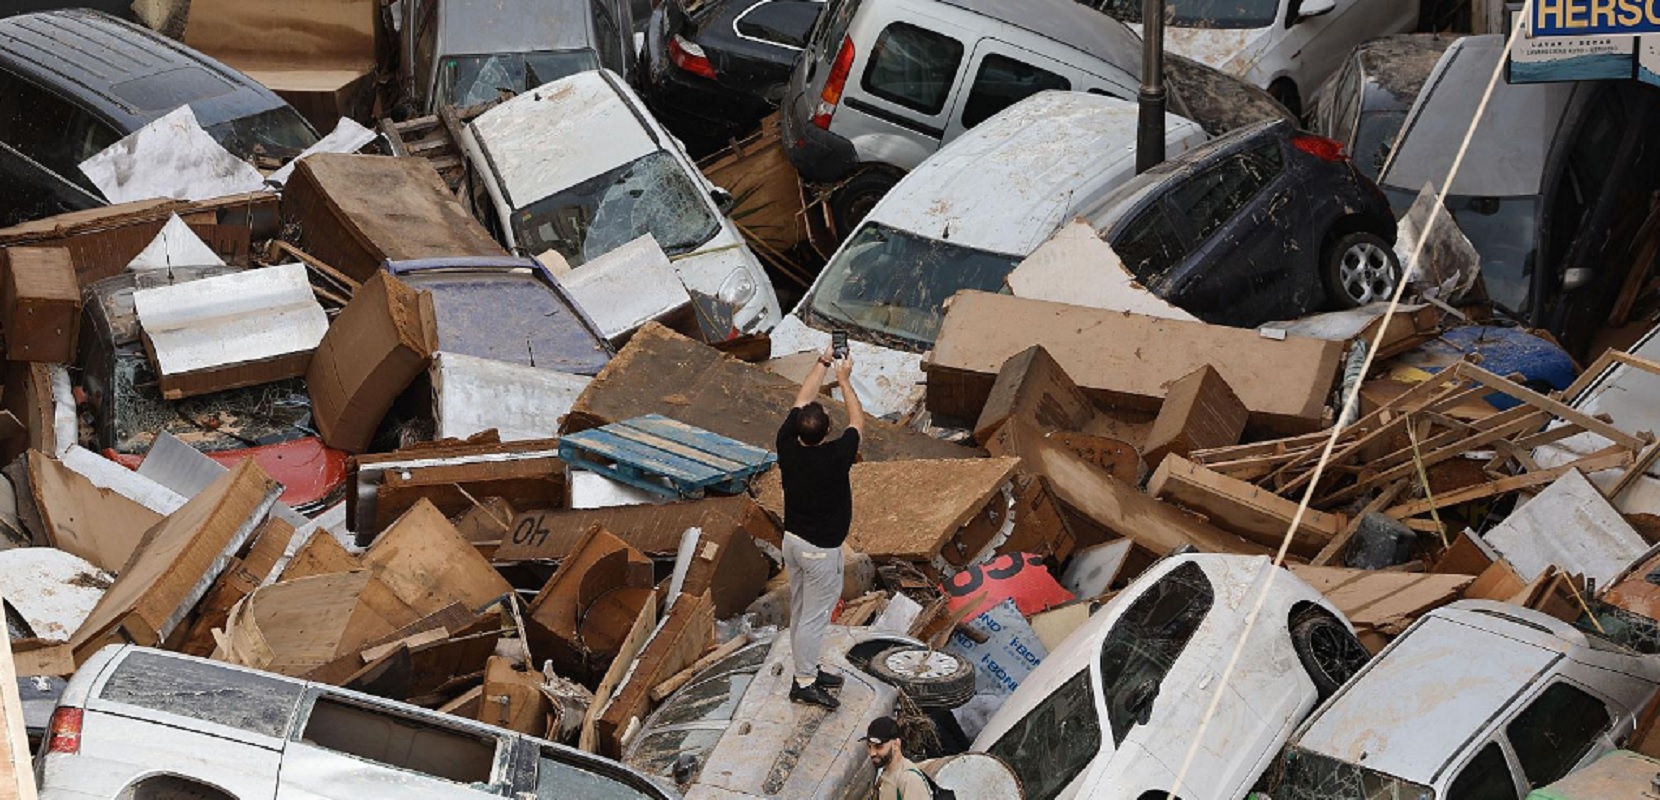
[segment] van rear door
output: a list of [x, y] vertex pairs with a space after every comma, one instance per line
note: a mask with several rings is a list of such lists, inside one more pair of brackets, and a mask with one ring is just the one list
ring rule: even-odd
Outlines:
[[906, 170], [913, 169], [945, 141], [965, 63], [970, 56], [974, 40], [924, 17], [902, 18], [870, 11], [851, 27], [856, 56], [830, 131], [853, 143], [862, 161], [884, 162]]

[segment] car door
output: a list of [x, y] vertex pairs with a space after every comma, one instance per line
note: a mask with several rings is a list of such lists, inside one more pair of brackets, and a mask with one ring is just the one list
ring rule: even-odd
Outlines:
[[1459, 800], [1519, 800], [1524, 792], [1517, 778], [1521, 773], [1514, 755], [1501, 739], [1486, 741], [1464, 762], [1451, 771], [1453, 777], [1445, 796]]
[[968, 65], [963, 91], [957, 94], [956, 105], [945, 133], [944, 141], [948, 142], [1017, 102], [1041, 91], [1050, 90], [1066, 91], [1072, 89], [1077, 76], [1074, 68], [1025, 49], [987, 37], [978, 43]]
[[500, 800], [511, 785], [512, 734], [466, 723], [457, 718], [363, 696], [314, 687], [284, 751], [277, 787], [277, 800], [321, 800], [328, 797], [361, 800], [408, 800], [415, 797], [448, 797], [463, 800]]
[[886, 163], [905, 170], [913, 169], [943, 144], [953, 109], [952, 103], [973, 42], [957, 34], [909, 20], [888, 21], [871, 43], [860, 43], [870, 50], [849, 80], [840, 109], [832, 119], [832, 131], [852, 142], [861, 161]]
[[1285, 29], [1273, 49], [1276, 60], [1287, 64], [1305, 98], [1328, 76], [1340, 66], [1342, 60], [1355, 46], [1370, 38], [1404, 29], [1398, 21], [1402, 0], [1335, 0], [1335, 8], [1329, 13], [1314, 17], [1298, 18], [1303, 0], [1288, 0], [1280, 24]]
[[1226, 155], [1175, 186], [1168, 194], [1169, 211], [1188, 229], [1188, 238], [1197, 244], [1169, 288], [1168, 299], [1213, 324], [1251, 326], [1270, 319], [1291, 317], [1311, 306], [1312, 283], [1293, 244], [1294, 187], [1284, 179], [1284, 157], [1276, 138]]
[[1616, 748], [1616, 741], [1631, 730], [1631, 712], [1569, 677], [1558, 677], [1543, 686], [1504, 726], [1504, 734], [1519, 766], [1525, 790], [1536, 789], [1559, 780], [1575, 769]]

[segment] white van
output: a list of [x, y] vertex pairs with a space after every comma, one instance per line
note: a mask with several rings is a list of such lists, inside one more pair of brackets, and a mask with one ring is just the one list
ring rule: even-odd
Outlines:
[[485, 223], [507, 248], [531, 257], [553, 250], [577, 268], [649, 233], [668, 256], [685, 287], [731, 308], [733, 335], [770, 331], [782, 314], [769, 278], [726, 213], [731, 196], [710, 184], [671, 135], [657, 123], [634, 92], [610, 71], [597, 70], [566, 77], [517, 96], [473, 120], [462, 133], [474, 180], [481, 182], [493, 208], [484, 211]]
[[[931, 347], [943, 317], [942, 302], [961, 289], [999, 291], [1012, 269], [1070, 220], [1134, 175], [1137, 104], [1082, 92], [1044, 92], [1021, 101], [947, 145], [905, 177], [870, 212], [836, 252], [795, 310], [771, 334], [774, 357], [823, 350], [832, 329], [848, 330], [855, 367], [854, 382], [867, 411], [879, 416], [907, 412], [921, 396], [921, 353]], [[1168, 155], [1178, 155], [1206, 140], [1197, 123], [1167, 114], [1165, 128]]]

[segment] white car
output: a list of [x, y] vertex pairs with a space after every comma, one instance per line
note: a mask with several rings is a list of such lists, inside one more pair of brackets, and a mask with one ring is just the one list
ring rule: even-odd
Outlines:
[[[1089, 619], [1042, 662], [993, 715], [971, 748], [1000, 757], [1020, 777], [1027, 799], [1162, 800], [1170, 793], [1180, 800], [1233, 800], [1244, 797], [1305, 715], [1366, 663], [1367, 653], [1340, 612], [1311, 587], [1263, 557], [1199, 554], [1170, 557], [1152, 567]], [[1268, 596], [1185, 779], [1177, 784], [1177, 775], [1264, 583]]]
[[553, 250], [575, 269], [649, 233], [668, 256], [685, 287], [733, 309], [731, 328], [737, 334], [762, 333], [775, 326], [782, 315], [776, 295], [761, 265], [724, 211], [731, 197], [707, 182], [676, 140], [658, 124], [635, 93], [612, 72], [600, 70], [576, 74], [526, 92], [476, 118], [464, 129], [463, 137], [474, 179], [481, 182], [495, 213], [486, 215], [486, 223], [508, 249], [533, 257]]
[[[902, 415], [919, 404], [922, 382], [921, 353], [932, 346], [943, 317], [943, 301], [962, 289], [998, 291], [1012, 270], [1060, 228], [1134, 175], [1137, 104], [1093, 93], [1044, 91], [1020, 101], [944, 146], [898, 182], [871, 210], [836, 251], [801, 302], [770, 335], [774, 357], [822, 350], [833, 329], [848, 330], [854, 363], [853, 383], [866, 410], [876, 416]], [[1198, 124], [1168, 113], [1165, 120], [1166, 151], [1173, 158], [1207, 139]]]
[[[1265, 89], [1289, 109], [1300, 116], [1303, 103], [1356, 45], [1375, 37], [1413, 30], [1419, 20], [1420, 0], [1239, 0], [1235, 3], [1212, 0], [1170, 0], [1164, 33], [1166, 49], [1229, 73]], [[1142, 0], [1082, 0], [1123, 21], [1141, 33]]]

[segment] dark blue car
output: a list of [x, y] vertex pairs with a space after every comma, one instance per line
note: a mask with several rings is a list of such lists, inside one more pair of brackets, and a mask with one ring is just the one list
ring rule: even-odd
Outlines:
[[1402, 272], [1392, 248], [1397, 228], [1385, 194], [1354, 168], [1339, 142], [1297, 130], [1289, 120], [1275, 120], [1245, 126], [1137, 176], [1083, 215], [1122, 258], [1124, 265], [1147, 289], [1207, 322], [1242, 327], [1301, 316], [1326, 308], [1349, 308], [1389, 298]]

